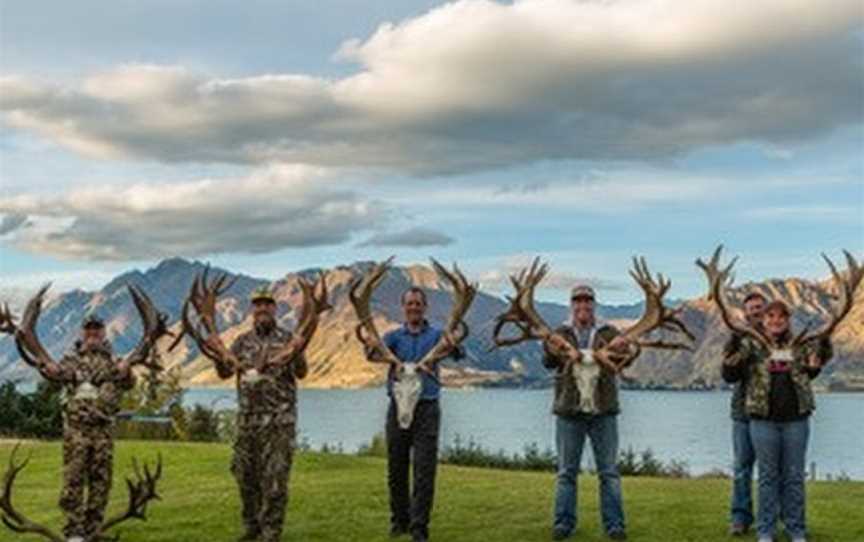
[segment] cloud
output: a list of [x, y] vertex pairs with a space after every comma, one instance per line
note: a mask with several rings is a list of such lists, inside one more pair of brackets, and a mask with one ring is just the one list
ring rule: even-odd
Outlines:
[[174, 183], [151, 183], [126, 186], [101, 186], [78, 189], [56, 196], [23, 195], [0, 198], [0, 212], [13, 217], [27, 216], [34, 226], [13, 232], [7, 242], [27, 251], [51, 255], [59, 258], [101, 261], [151, 259], [180, 255], [193, 256], [223, 253], [265, 253], [284, 248], [322, 246], [342, 243], [350, 239], [352, 233], [378, 227], [390, 214], [384, 203], [368, 199], [350, 190], [331, 186], [336, 181], [331, 172], [306, 166], [280, 165], [256, 171], [245, 177], [230, 179], [206, 179]]
[[[620, 282], [596, 277], [585, 277], [566, 271], [557, 271], [551, 269], [544, 279], [540, 284], [538, 288], [550, 290], [569, 291], [575, 284], [587, 284], [597, 290], [611, 292], [618, 292], [627, 290], [628, 286]], [[477, 279], [482, 288], [492, 290], [506, 290], [511, 289], [510, 276], [517, 274], [532, 262], [523, 257], [518, 257], [504, 263], [498, 268], [482, 272]]]
[[859, 207], [839, 205], [827, 205], [812, 204], [808, 205], [782, 205], [750, 208], [741, 211], [741, 215], [745, 218], [761, 221], [798, 221], [837, 222], [864, 225], [864, 218], [862, 218], [862, 209]]
[[8, 234], [26, 225], [28, 216], [19, 214], [6, 214], [0, 221], [0, 236]]
[[411, 248], [435, 246], [447, 246], [455, 243], [455, 239], [443, 233], [428, 228], [420, 227], [414, 227], [400, 232], [388, 233], [379, 233], [358, 244], [357, 247], [407, 247]]
[[750, 141], [780, 148], [862, 122], [861, 31], [864, 15], [856, 0], [766, 0], [733, 6], [723, 0], [692, 0], [685, 6], [665, 0], [618, 1], [522, 0], [507, 5], [485, 0], [460, 0], [398, 23], [385, 23], [367, 40], [349, 40], [338, 50], [337, 59], [357, 64], [357, 72], [335, 80], [308, 74], [269, 74], [235, 79], [214, 77], [179, 67], [129, 65], [91, 76], [78, 83], [50, 85], [13, 76], [0, 81], [1, 106], [7, 125], [38, 134], [82, 154], [105, 158], [146, 158], [164, 161], [263, 163], [276, 160], [310, 165], [375, 167], [413, 174], [466, 172], [542, 160], [653, 160], [677, 156], [698, 149]]

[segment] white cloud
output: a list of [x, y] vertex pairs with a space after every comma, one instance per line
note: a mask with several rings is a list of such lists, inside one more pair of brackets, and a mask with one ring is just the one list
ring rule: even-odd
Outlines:
[[[577, 284], [587, 284], [597, 290], [611, 292], [619, 292], [627, 289], [627, 285], [618, 281], [580, 275], [571, 271], [558, 269], [551, 267], [543, 281], [539, 284], [538, 288], [546, 290], [568, 291]], [[510, 276], [518, 274], [522, 270], [531, 265], [534, 256], [523, 254], [517, 254], [504, 258], [491, 269], [481, 272], [477, 279], [482, 288], [494, 291], [509, 291], [511, 287]]]
[[455, 243], [455, 239], [441, 232], [423, 227], [413, 227], [402, 231], [389, 233], [379, 233], [358, 244], [357, 247], [408, 247], [413, 248], [418, 247], [441, 246], [446, 246]]
[[864, 14], [856, 0], [769, 0], [733, 4], [720, 0], [692, 0], [684, 4], [663, 0], [620, 1], [522, 0], [507, 5], [484, 0], [461, 0], [396, 24], [383, 24], [369, 39], [346, 41], [336, 56], [359, 65], [357, 74], [333, 80], [306, 74], [272, 74], [236, 79], [216, 78], [177, 67], [131, 65], [94, 75], [74, 85], [46, 85], [19, 78], [6, 78], [0, 84], [6, 124], [37, 133], [78, 152], [104, 158], [141, 157], [159, 160], [258, 163], [276, 160], [326, 166], [372, 166], [413, 173], [470, 171], [546, 159], [648, 160], [673, 156], [700, 148], [751, 141], [780, 148], [861, 121], [862, 92], [860, 35]]
[[857, 223], [864, 228], [864, 218], [861, 207], [838, 205], [803, 204], [801, 205], [783, 205], [758, 207], [742, 210], [741, 215], [745, 218], [762, 221], [785, 221], [789, 220], [802, 221]]
[[282, 248], [330, 245], [348, 241], [353, 232], [360, 232], [378, 226], [389, 214], [385, 205], [344, 188], [332, 187], [337, 182], [331, 172], [306, 166], [280, 165], [257, 171], [245, 177], [230, 179], [206, 179], [175, 183], [150, 183], [125, 186], [100, 186], [78, 189], [56, 196], [19, 195], [0, 198], [0, 212], [10, 216], [27, 216], [33, 227], [15, 229], [5, 237], [8, 242], [25, 250], [68, 259], [103, 260], [152, 259], [177, 255], [190, 256], [224, 253], [264, 253]]

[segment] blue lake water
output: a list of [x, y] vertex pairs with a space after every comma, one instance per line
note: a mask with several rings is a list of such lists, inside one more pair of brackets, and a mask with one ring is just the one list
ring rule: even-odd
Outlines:
[[[731, 463], [731, 421], [729, 417], [729, 392], [651, 392], [623, 391], [621, 395], [622, 411], [619, 421], [621, 447], [641, 451], [649, 448], [663, 461], [677, 460], [686, 462], [691, 472], [696, 474], [718, 469], [729, 471]], [[554, 418], [550, 412], [552, 390], [520, 390], [492, 389], [470, 390], [444, 389], [442, 397], [442, 444], [450, 443], [458, 436], [464, 440], [471, 438], [489, 450], [503, 450], [509, 453], [522, 452], [525, 446], [535, 442], [542, 449], [554, 447]], [[353, 451], [383, 430], [387, 399], [383, 389], [357, 390], [301, 390], [299, 397], [299, 436], [316, 449], [324, 445], [341, 445], [345, 451]], [[864, 405], [864, 394], [833, 393], [817, 395], [817, 412], [813, 415], [808, 462], [816, 462], [818, 477], [845, 474], [855, 479], [864, 480], [864, 427], [861, 415]], [[184, 398], [187, 405], [199, 404], [224, 409], [236, 407], [234, 389], [191, 389]], [[585, 447], [590, 462], [590, 447]]]

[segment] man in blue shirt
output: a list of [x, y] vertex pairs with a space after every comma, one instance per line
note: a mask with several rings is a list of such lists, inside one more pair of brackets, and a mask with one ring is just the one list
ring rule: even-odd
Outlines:
[[[428, 538], [428, 525], [433, 501], [438, 455], [438, 447], [441, 413], [439, 404], [440, 384], [438, 364], [433, 364], [430, 372], [421, 372], [422, 390], [411, 425], [406, 429], [400, 428], [397, 417], [397, 409], [393, 396], [393, 385], [397, 370], [392, 366], [388, 375], [387, 389], [390, 402], [387, 417], [386, 432], [388, 448], [388, 482], [390, 494], [391, 518], [391, 536], [399, 536], [410, 532], [415, 542], [425, 542]], [[404, 292], [401, 299], [404, 321], [402, 326], [384, 335], [382, 341], [402, 362], [407, 364], [419, 362], [441, 339], [442, 331], [430, 325], [425, 318], [427, 303], [425, 291], [413, 286]], [[465, 356], [460, 347], [454, 347], [450, 357], [456, 361]], [[413, 448], [413, 496], [409, 486], [409, 472]]]

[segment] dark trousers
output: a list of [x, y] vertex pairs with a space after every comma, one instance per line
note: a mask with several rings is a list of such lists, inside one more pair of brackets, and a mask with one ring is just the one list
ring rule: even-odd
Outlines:
[[[408, 527], [412, 533], [428, 536], [428, 524], [433, 503], [438, 454], [438, 445], [441, 413], [438, 401], [421, 400], [417, 405], [413, 421], [410, 427], [404, 431], [398, 424], [395, 405], [392, 400], [388, 410], [386, 430], [388, 450], [388, 482], [390, 494], [391, 524], [400, 527]], [[413, 456], [413, 495], [410, 491], [408, 478]]]

